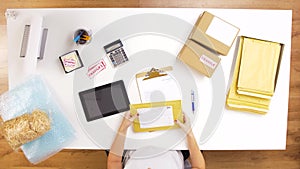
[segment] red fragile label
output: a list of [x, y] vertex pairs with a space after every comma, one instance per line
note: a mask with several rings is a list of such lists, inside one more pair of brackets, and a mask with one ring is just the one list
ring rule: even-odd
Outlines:
[[100, 72], [106, 68], [106, 64], [104, 60], [102, 59], [98, 61], [90, 66], [89, 65], [88, 71], [87, 73], [88, 77], [92, 78]]

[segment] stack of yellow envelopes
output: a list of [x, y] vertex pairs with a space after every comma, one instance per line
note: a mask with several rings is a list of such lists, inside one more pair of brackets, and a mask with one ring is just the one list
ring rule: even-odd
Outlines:
[[274, 93], [276, 84], [276, 79], [279, 67], [282, 44], [278, 43], [261, 40], [245, 37], [241, 37], [240, 40], [238, 55], [237, 55], [235, 68], [232, 83], [228, 94], [227, 101], [227, 105], [229, 109], [233, 109], [237, 110], [248, 111], [263, 114], [267, 113], [269, 109], [270, 100]]

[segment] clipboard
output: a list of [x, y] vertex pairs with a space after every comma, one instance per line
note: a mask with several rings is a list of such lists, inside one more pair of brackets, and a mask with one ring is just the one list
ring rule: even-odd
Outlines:
[[[168, 66], [168, 67], [161, 68], [159, 69], [153, 68], [149, 71], [136, 74], [136, 81], [139, 94], [141, 102], [143, 103], [154, 102], [159, 102], [171, 100], [181, 100], [181, 92], [180, 87], [172, 76], [167, 73], [167, 71], [171, 71], [173, 70], [172, 66]], [[159, 94], [156, 96], [154, 95], [154, 99], [150, 97], [154, 94]]]
[[[130, 107], [130, 111], [132, 115], [139, 113], [139, 117], [134, 120], [133, 127], [134, 132], [147, 132], [172, 129], [179, 128], [174, 121], [174, 120], [178, 120], [182, 122], [183, 122], [183, 117], [181, 105], [181, 100], [172, 100], [174, 101], [160, 102], [145, 103], [137, 104], [131, 104]], [[165, 118], [170, 116], [170, 114], [166, 114], [166, 113], [170, 113], [170, 110], [167, 112], [168, 109], [172, 109], [172, 119], [167, 119], [167, 120], [169, 124], [159, 126], [162, 122], [166, 120]], [[156, 110], [158, 112], [156, 112], [152, 110]], [[146, 110], [148, 109], [149, 111]]]

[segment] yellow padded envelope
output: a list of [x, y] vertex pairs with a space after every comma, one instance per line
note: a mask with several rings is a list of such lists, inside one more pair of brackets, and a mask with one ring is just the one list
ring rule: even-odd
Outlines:
[[178, 127], [174, 122], [174, 120], [178, 120], [182, 122], [183, 122], [183, 116], [181, 106], [181, 100], [173, 100], [175, 101], [157, 102], [148, 103], [136, 104], [131, 104], [130, 106], [130, 110], [131, 114], [134, 114], [139, 113], [139, 117], [138, 118], [134, 120], [133, 126], [133, 130], [136, 132], [145, 132], [162, 130], [166, 130], [175, 128], [179, 128]]
[[245, 37], [241, 37], [240, 40], [239, 48], [236, 60], [235, 69], [234, 67], [234, 72], [230, 89], [228, 93], [226, 104], [227, 104], [227, 108], [230, 109], [236, 110], [245, 111], [263, 114], [267, 113], [267, 112], [269, 108], [270, 100], [268, 99], [250, 96], [246, 95], [242, 95], [237, 93], [237, 86], [239, 71], [241, 58], [242, 48], [244, 41]]
[[238, 80], [237, 91], [239, 94], [243, 94], [248, 95], [265, 98], [271, 98], [274, 92], [276, 76], [279, 60], [281, 48], [281, 44], [274, 42], [265, 41], [256, 39], [248, 38], [244, 38], [243, 46], [242, 48], [240, 68]]

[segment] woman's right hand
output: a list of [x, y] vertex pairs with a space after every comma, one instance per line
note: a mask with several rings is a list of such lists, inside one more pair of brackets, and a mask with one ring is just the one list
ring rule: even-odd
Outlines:
[[177, 120], [175, 120], [175, 122], [179, 127], [180, 125], [180, 127], [187, 135], [192, 133], [190, 120], [185, 114], [184, 112], [183, 114], [183, 124], [181, 121]]

